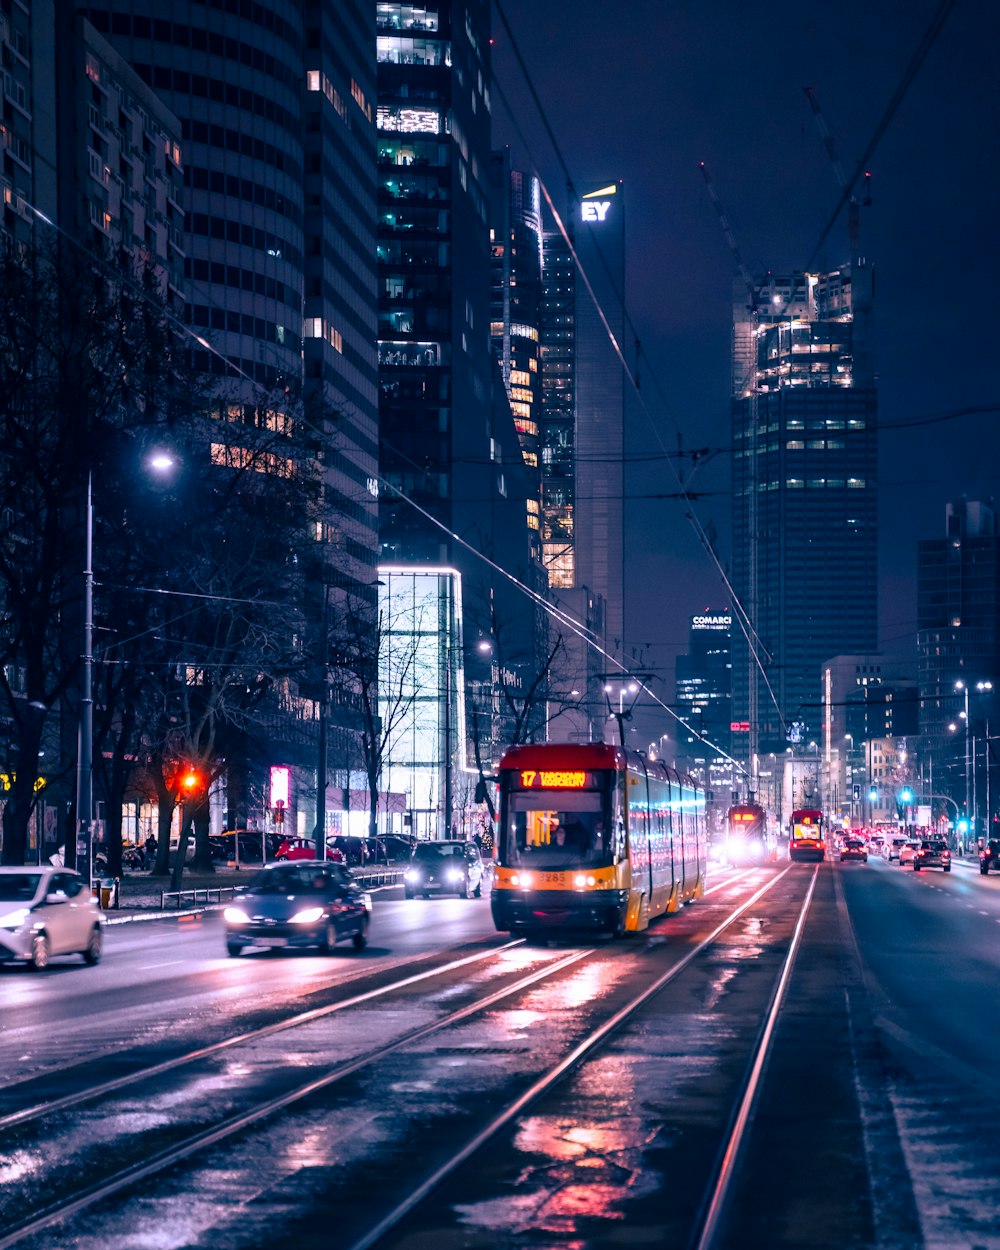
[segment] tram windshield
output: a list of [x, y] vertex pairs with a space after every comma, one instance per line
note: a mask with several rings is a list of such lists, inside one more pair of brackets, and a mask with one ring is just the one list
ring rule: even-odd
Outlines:
[[612, 862], [602, 792], [531, 791], [509, 794], [506, 805], [506, 826], [500, 850], [500, 862], [511, 867], [534, 867], [556, 871], [576, 867], [596, 867]]

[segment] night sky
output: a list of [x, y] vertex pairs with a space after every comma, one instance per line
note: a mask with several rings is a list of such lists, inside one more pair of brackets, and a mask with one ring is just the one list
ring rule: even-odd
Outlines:
[[[640, 498], [677, 489], [663, 450], [711, 448], [690, 482], [701, 524], [716, 526], [722, 558], [729, 556], [729, 388], [733, 258], [698, 168], [704, 160], [750, 272], [799, 270], [808, 264], [842, 193], [803, 88], [814, 88], [848, 178], [873, 138], [940, 6], [939, 0], [844, 0], [837, 4], [761, 5], [739, 0], [600, 3], [593, 0], [500, 0], [573, 182], [582, 190], [596, 178], [622, 177], [627, 197], [627, 305], [648, 362], [639, 375], [643, 405], [632, 402], [627, 424], [629, 580], [625, 630], [672, 698], [674, 655], [687, 649], [687, 616], [727, 602], [726, 592], [686, 518], [684, 502]], [[998, 411], [929, 419], [998, 402], [1000, 111], [995, 88], [1000, 9], [992, 0], [956, 0], [870, 160], [872, 205], [861, 209], [861, 250], [875, 265], [880, 418], [880, 634], [884, 651], [915, 661], [917, 539], [942, 535], [948, 498], [1000, 496]], [[539, 173], [562, 209], [565, 180], [497, 13], [494, 18], [494, 142], [511, 144], [516, 162]], [[846, 214], [842, 214], [812, 267], [840, 264], [846, 256]], [[689, 475], [691, 460], [674, 461]]]

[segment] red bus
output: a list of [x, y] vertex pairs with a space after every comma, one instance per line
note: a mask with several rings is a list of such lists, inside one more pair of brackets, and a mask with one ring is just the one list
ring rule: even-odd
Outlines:
[[797, 809], [792, 811], [789, 828], [789, 853], [791, 861], [816, 860], [821, 861], [825, 858], [824, 819], [822, 811], [817, 809]]

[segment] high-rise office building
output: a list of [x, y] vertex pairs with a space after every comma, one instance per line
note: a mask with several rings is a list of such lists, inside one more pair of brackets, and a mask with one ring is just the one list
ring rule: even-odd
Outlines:
[[[378, 472], [375, 244], [375, 52], [372, 13], [364, 0], [276, 0], [268, 4], [234, 4], [213, 0], [179, 9], [148, 0], [78, 0], [75, 11], [88, 20], [180, 124], [183, 171], [184, 277], [188, 321], [203, 345], [191, 340], [194, 371], [212, 379], [214, 428], [205, 454], [222, 467], [247, 463], [263, 441], [269, 445], [261, 476], [299, 474], [304, 483], [301, 568], [308, 568], [307, 632], [314, 643], [339, 595], [376, 609]], [[280, 758], [315, 773], [315, 718], [326, 685], [318, 671], [274, 721]], [[229, 820], [245, 822], [244, 801], [231, 786]], [[124, 156], [142, 168], [144, 153], [133, 143]], [[348, 750], [352, 717], [345, 708], [342, 746]]]
[[964, 685], [969, 684], [974, 704], [981, 692], [976, 691], [977, 683], [992, 682], [994, 693], [1000, 686], [1000, 518], [992, 502], [964, 500], [947, 503], [943, 536], [919, 541], [917, 572], [917, 636], [921, 734], [933, 757], [955, 736], [948, 729], [964, 711]]
[[728, 755], [730, 748], [731, 726], [732, 672], [730, 649], [732, 619], [729, 611], [709, 610], [690, 617], [688, 653], [677, 657], [675, 664], [675, 687], [677, 710], [690, 729], [678, 724], [677, 753], [679, 758], [703, 760], [717, 754], [706, 744], [712, 744]]
[[750, 646], [742, 629], [733, 630], [733, 720], [747, 727], [742, 744], [734, 738], [734, 754], [751, 764], [759, 754], [784, 750], [788, 742], [818, 738], [821, 720], [820, 665], [832, 655], [874, 652], [877, 644], [877, 393], [871, 353], [872, 270], [863, 260], [833, 272], [770, 276], [752, 293], [740, 284], [734, 304], [733, 407], [733, 583], [740, 611], [749, 616]]
[[571, 207], [572, 237], [582, 271], [575, 281], [575, 439], [574, 536], [576, 584], [604, 600], [604, 630], [607, 650], [616, 658], [624, 655], [625, 602], [624, 469], [625, 371], [610, 336], [621, 346], [624, 330], [625, 205], [621, 182], [591, 184]]
[[58, 143], [56, 133], [56, 101], [53, 86], [53, 68], [56, 62], [56, 31], [55, 0], [40, 0], [33, 4], [7, 3], [0, 10], [0, 46], [3, 62], [3, 97], [0, 142], [3, 160], [0, 169], [0, 248], [4, 253], [33, 243], [38, 232], [40, 242], [50, 233], [51, 227], [42, 223], [32, 210], [37, 209], [52, 221], [57, 217], [57, 175]]
[[[442, 614], [443, 628], [465, 631], [445, 641], [450, 656], [465, 652], [462, 666], [438, 665], [439, 687], [428, 692], [438, 729], [428, 775], [434, 777], [434, 795], [410, 796], [410, 807], [434, 814], [431, 831], [453, 830], [464, 808], [462, 779], [471, 776], [459, 728], [464, 722], [463, 695], [490, 705], [498, 681], [522, 682], [527, 690], [537, 669], [537, 607], [492, 567], [496, 564], [538, 591], [537, 436], [534, 429], [531, 361], [536, 359], [537, 324], [511, 316], [505, 351], [495, 356], [491, 335], [491, 263], [490, 6], [488, 0], [448, 0], [429, 6], [377, 1], [377, 45], [379, 362], [380, 469], [385, 483], [379, 507], [383, 566], [394, 569], [394, 585], [407, 585], [399, 569], [418, 568], [455, 599], [455, 611]], [[530, 229], [530, 184], [516, 204], [516, 233]], [[493, 756], [496, 718], [488, 715], [478, 725], [487, 759]], [[396, 770], [403, 763], [392, 745], [389, 760]], [[447, 676], [464, 673], [465, 691]]]
[[574, 523], [575, 497], [575, 307], [576, 271], [572, 253], [561, 232], [553, 229], [543, 231], [542, 284], [540, 315], [540, 383], [539, 426], [541, 449], [541, 534], [543, 562], [552, 588], [567, 589], [576, 586], [575, 532]]
[[492, 292], [490, 336], [506, 390], [529, 482], [526, 520], [537, 558], [541, 560], [540, 533], [540, 413], [539, 348], [541, 313], [541, 225], [539, 180], [511, 167], [509, 148], [492, 154], [491, 166], [491, 223], [490, 228]]
[[489, 78], [489, 5], [487, 0], [455, 0], [430, 6], [378, 2], [378, 195], [380, 458], [382, 476], [402, 494], [385, 493], [381, 501], [380, 526], [383, 559], [445, 564], [454, 560], [454, 533], [468, 539], [483, 531], [482, 508], [492, 494], [491, 413], [494, 364], [490, 339], [490, 264], [488, 230], [490, 147]]

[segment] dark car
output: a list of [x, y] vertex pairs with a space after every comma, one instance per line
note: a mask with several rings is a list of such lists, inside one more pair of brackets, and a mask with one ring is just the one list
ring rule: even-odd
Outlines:
[[851, 861], [867, 862], [868, 856], [867, 847], [863, 840], [856, 838], [846, 838], [842, 844], [840, 852], [840, 862]]
[[251, 867], [262, 864], [266, 860], [274, 859], [284, 839], [280, 834], [265, 834], [252, 830], [228, 830], [209, 837], [209, 845], [212, 858], [217, 862], [234, 863]]
[[1000, 870], [1000, 839], [989, 839], [981, 848], [979, 853], [980, 859], [980, 871], [982, 875], [988, 875], [990, 869]]
[[913, 857], [913, 867], [916, 872], [927, 867], [941, 867], [945, 873], [951, 871], [951, 853], [944, 841], [937, 839], [928, 839], [921, 842]]
[[226, 949], [231, 956], [239, 955], [247, 946], [290, 949], [317, 947], [328, 955], [339, 940], [351, 939], [356, 950], [366, 947], [371, 914], [371, 899], [352, 878], [348, 870], [340, 864], [297, 861], [269, 865], [256, 874], [225, 909]]
[[428, 897], [433, 893], [455, 893], [462, 897], [481, 897], [485, 869], [480, 852], [475, 843], [455, 840], [418, 843], [414, 848], [404, 878], [406, 899], [419, 894]]

